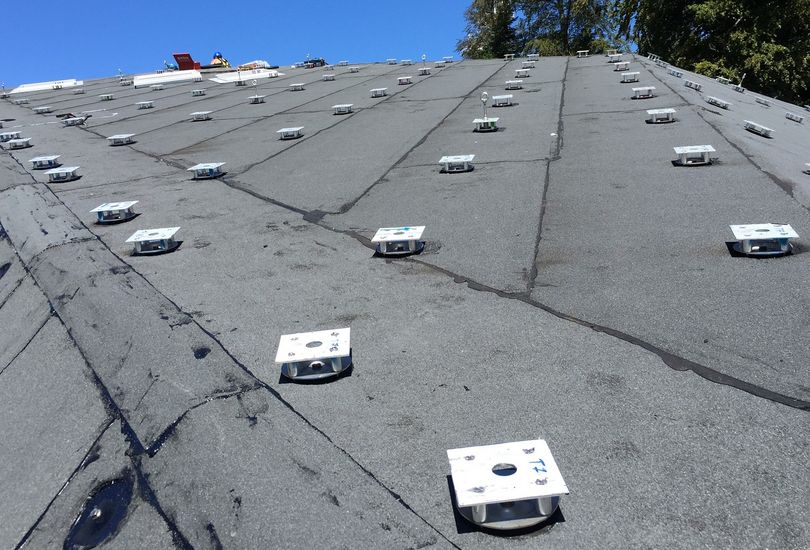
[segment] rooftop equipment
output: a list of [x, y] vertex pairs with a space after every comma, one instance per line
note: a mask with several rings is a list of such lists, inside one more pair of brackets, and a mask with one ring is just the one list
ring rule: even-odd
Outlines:
[[275, 363], [280, 365], [282, 375], [292, 380], [299, 381], [308, 381], [321, 380], [337, 376], [348, 369], [352, 364], [350, 334], [350, 328], [337, 329], [285, 335], [280, 337]]
[[103, 203], [89, 212], [97, 214], [97, 224], [112, 224], [125, 222], [135, 218], [137, 216], [132, 207], [140, 201], [132, 201]]
[[165, 253], [173, 251], [178, 248], [181, 243], [175, 240], [174, 237], [181, 227], [171, 227], [167, 228], [162, 228], [138, 230], [125, 241], [134, 244], [133, 255], [153, 255]]
[[507, 530], [525, 529], [545, 521], [557, 510], [561, 496], [570, 493], [545, 440], [534, 440], [447, 450], [456, 505], [461, 516], [477, 526], [490, 529]]
[[376, 243], [376, 252], [381, 255], [386, 256], [400, 256], [419, 253], [424, 249], [424, 243], [420, 240], [426, 226], [407, 226], [405, 227], [397, 227], [381, 228], [376, 232], [371, 241], [372, 243]]

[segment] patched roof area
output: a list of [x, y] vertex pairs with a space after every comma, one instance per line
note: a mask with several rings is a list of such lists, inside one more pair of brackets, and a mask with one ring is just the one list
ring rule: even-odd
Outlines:
[[[231, 79], [167, 82], [162, 89], [120, 85], [117, 77], [64, 87], [35, 86], [0, 103], [3, 132], [20, 131], [33, 148], [0, 151], [0, 420], [3, 432], [0, 548], [103, 544], [110, 548], [748, 548], [810, 547], [810, 174], [810, 123], [785, 116], [805, 110], [684, 71], [682, 78], [641, 56], [624, 55], [639, 82], [626, 84], [605, 55], [583, 58], [540, 58], [504, 107], [487, 106], [486, 117], [497, 117], [497, 131], [474, 132], [473, 120], [484, 116], [481, 93], [500, 96], [524, 59], [451, 62], [416, 77], [415, 67], [376, 63], [327, 69], [336, 79], [324, 81], [320, 69], [292, 69], [239, 86]], [[496, 536], [461, 517], [456, 502], [447, 450], [545, 440], [568, 491], [549, 520], [514, 537]], [[317, 383], [298, 383], [284, 376], [276, 361], [282, 335], [351, 329], [351, 369]], [[788, 255], [760, 259], [733, 252], [731, 226], [788, 223], [797, 236]], [[380, 228], [423, 228], [421, 253], [394, 258], [377, 255], [372, 239]], [[133, 255], [133, 233], [164, 228], [176, 249], [166, 254]], [[54, 154], [66, 166], [82, 166], [77, 180], [54, 184], [28, 160]], [[678, 166], [674, 148], [710, 144], [709, 165]], [[138, 215], [98, 225], [95, 208], [126, 202]], [[444, 173], [440, 158], [472, 156], [472, 171]], [[196, 180], [188, 167], [226, 162], [227, 171]], [[675, 122], [649, 124], [647, 111], [672, 108]], [[638, 86], [656, 88], [650, 99], [632, 99]], [[746, 130], [746, 120], [771, 130], [770, 137]], [[88, 118], [79, 126], [62, 125], [66, 114]], [[111, 147], [110, 136], [129, 135], [133, 142]], [[728, 110], [706, 102], [706, 96], [727, 100]], [[301, 130], [290, 140], [276, 132], [287, 127]], [[337, 115], [333, 106], [349, 104], [352, 112]], [[194, 112], [210, 112], [210, 120], [191, 120]]]

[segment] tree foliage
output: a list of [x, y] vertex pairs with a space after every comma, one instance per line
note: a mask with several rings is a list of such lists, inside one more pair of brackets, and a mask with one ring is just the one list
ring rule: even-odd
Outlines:
[[508, 53], [515, 53], [519, 48], [516, 36], [514, 10], [515, 4], [514, 0], [474, 0], [465, 13], [467, 22], [466, 37], [458, 42], [457, 49], [467, 58], [485, 58], [500, 57]]
[[810, 104], [810, 0], [597, 0], [474, 0], [467, 12], [467, 35], [458, 45], [465, 57], [501, 57], [504, 53], [536, 52], [542, 55], [568, 55], [581, 48], [596, 52], [608, 47], [628, 48], [635, 43], [640, 51], [656, 53], [674, 65], [712, 76], [723, 76], [739, 82], [745, 76], [743, 85], [760, 93]]
[[809, 101], [810, 94], [810, 0], [779, 0], [768, 2], [757, 0], [639, 0], [638, 15], [636, 21], [639, 50], [655, 53], [675, 65], [710, 76], [723, 76], [739, 82], [745, 75], [744, 85], [761, 93], [793, 101]]
[[634, 11], [626, 8], [639, 0], [473, 0], [465, 15], [467, 22], [466, 37], [459, 42], [458, 48], [465, 57], [474, 58], [498, 57], [506, 53], [534, 51], [544, 55], [567, 55], [578, 49], [588, 49], [599, 51], [606, 47], [621, 46], [629, 36]]
[[519, 36], [524, 37], [524, 50], [535, 50], [539, 53], [559, 55], [568, 55], [579, 49], [590, 49], [596, 51], [612, 46], [620, 41], [624, 3], [613, 0], [520, 0], [517, 4], [522, 17], [519, 21]]

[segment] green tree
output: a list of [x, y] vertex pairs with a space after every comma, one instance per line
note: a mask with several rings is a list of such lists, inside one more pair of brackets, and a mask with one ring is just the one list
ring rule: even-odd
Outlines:
[[744, 85], [761, 93], [792, 101], [810, 102], [810, 0], [778, 0], [767, 2], [759, 0], [639, 0], [638, 15], [636, 21], [640, 51], [656, 53], [673, 64], [711, 76], [724, 76], [739, 82], [745, 75]]
[[508, 53], [514, 53], [520, 49], [518, 44], [514, 26], [515, 20], [514, 12], [515, 2], [511, 0], [474, 0], [464, 14], [467, 21], [465, 38], [458, 42], [457, 48], [465, 58], [485, 58], [500, 57]]
[[627, 5], [636, 3], [623, 0], [521, 0], [516, 4], [522, 16], [519, 22], [520, 34], [526, 48], [545, 55], [568, 55], [579, 49], [588, 49], [599, 51], [606, 47], [611, 47], [622, 42], [621, 36], [623, 28], [628, 36], [634, 11], [627, 11]]
[[591, 0], [474, 0], [467, 11], [467, 35], [457, 46], [466, 58], [501, 57], [504, 53], [534, 51], [544, 55], [569, 55], [579, 48], [597, 51], [607, 47], [628, 48], [634, 41], [642, 52], [658, 54], [674, 65], [712, 76], [723, 76], [738, 82], [744, 78], [744, 86], [761, 93], [795, 102], [810, 103], [810, 0]]

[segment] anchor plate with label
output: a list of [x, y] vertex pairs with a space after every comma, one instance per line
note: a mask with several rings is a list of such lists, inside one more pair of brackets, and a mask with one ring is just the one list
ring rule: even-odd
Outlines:
[[789, 224], [769, 223], [759, 224], [733, 225], [729, 226], [733, 233], [736, 240], [732, 245], [733, 249], [738, 253], [754, 257], [768, 257], [785, 255], [791, 253], [792, 249], [791, 240], [797, 239], [798, 235]]
[[138, 230], [125, 241], [134, 244], [133, 255], [155, 255], [173, 251], [181, 244], [174, 239], [174, 235], [179, 231], [180, 227], [171, 227], [169, 228], [162, 228]]
[[140, 201], [134, 201], [103, 203], [89, 212], [97, 214], [97, 224], [111, 224], [124, 222], [132, 219], [138, 215], [134, 212], [132, 207]]
[[455, 173], [472, 171], [474, 167], [472, 163], [476, 155], [454, 155], [452, 156], [445, 156], [441, 158], [439, 162], [442, 167], [442, 172], [447, 173]]
[[533, 440], [447, 450], [456, 502], [460, 514], [469, 521], [484, 528], [503, 530], [521, 529], [538, 524], [547, 519], [556, 511], [561, 496], [570, 493], [545, 440]]
[[400, 227], [379, 228], [371, 240], [372, 243], [376, 243], [376, 252], [385, 256], [399, 256], [420, 253], [424, 248], [424, 242], [420, 240], [426, 226], [406, 226]]
[[281, 374], [290, 379], [304, 381], [319, 380], [337, 376], [348, 368], [351, 364], [350, 328], [343, 328], [314, 332], [282, 335], [279, 342], [275, 363], [281, 365]]

